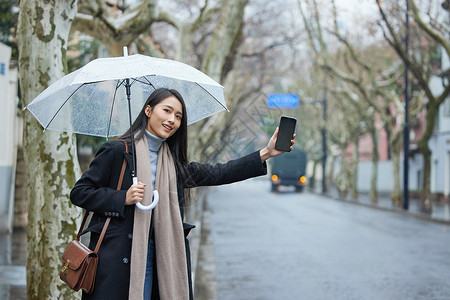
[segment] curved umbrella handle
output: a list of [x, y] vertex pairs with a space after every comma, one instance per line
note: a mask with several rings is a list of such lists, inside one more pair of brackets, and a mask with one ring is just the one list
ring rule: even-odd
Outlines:
[[[153, 193], [153, 201], [150, 205], [146, 206], [142, 205], [140, 202], [136, 203], [136, 206], [140, 209], [146, 211], [151, 210], [156, 206], [159, 201], [159, 194], [157, 190], [154, 190]], [[137, 177], [133, 177], [133, 184], [137, 184]]]
[[142, 205], [140, 202], [136, 203], [136, 206], [140, 209], [146, 211], [153, 209], [157, 204], [159, 200], [159, 194], [157, 190], [154, 190], [153, 193], [153, 201], [150, 205], [146, 206]]

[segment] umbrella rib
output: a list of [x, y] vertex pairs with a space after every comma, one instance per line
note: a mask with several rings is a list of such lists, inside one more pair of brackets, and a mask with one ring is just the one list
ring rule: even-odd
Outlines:
[[120, 85], [118, 80], [116, 86], [114, 93], [113, 99], [111, 107], [110, 116], [107, 129], [108, 127], [106, 138], [107, 139], [109, 138], [111, 122], [112, 120], [112, 116], [114, 108], [114, 104], [115, 104], [117, 90], [118, 88], [121, 84]]
[[[147, 81], [150, 86], [151, 86], [156, 90], [155, 86], [147, 79], [147, 76], [143, 76], [143, 77], [145, 80], [146, 81]], [[150, 76], [156, 76], [154, 75], [147, 75]]]
[[[131, 84], [130, 82], [130, 86], [134, 84], [134, 82], [139, 82], [141, 81], [137, 80], [137, 78], [127, 78], [132, 80]], [[122, 83], [127, 79], [120, 79], [122, 80], [120, 84], [120, 85], [124, 84]]]
[[[116, 87], [114, 93], [113, 100], [111, 108], [110, 116], [108, 124], [108, 129], [106, 137], [107, 139], [109, 138], [111, 122], [112, 120], [112, 116], [114, 108], [115, 101], [116, 99], [116, 95], [118, 87], [122, 85], [125, 80], [123, 79], [121, 80], [117, 80]], [[136, 81], [135, 79], [134, 81]]]
[[54, 114], [52, 118], [47, 124], [44, 129], [44, 131], [45, 131], [55, 118], [56, 116], [62, 108], [69, 100], [84, 84], [82, 84], [74, 90], [66, 99], [63, 103]]
[[217, 98], [213, 96], [209, 91], [199, 84], [200, 83], [195, 82], [195, 84], [199, 86], [201, 88], [206, 92], [221, 105], [225, 110], [229, 112], [228, 108], [222, 104], [219, 100], [215, 99]]

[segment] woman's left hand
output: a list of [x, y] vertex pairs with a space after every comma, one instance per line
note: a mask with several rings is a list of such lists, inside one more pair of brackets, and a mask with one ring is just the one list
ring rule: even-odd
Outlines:
[[[260, 152], [261, 160], [264, 161], [271, 157], [275, 157], [286, 152], [275, 149], [275, 146], [279, 129], [278, 126], [268, 143], [267, 147], [263, 148]], [[296, 136], [296, 134], [294, 134], [291, 141], [291, 145], [290, 150], [292, 151], [294, 143], [296, 142], [294, 140]]]

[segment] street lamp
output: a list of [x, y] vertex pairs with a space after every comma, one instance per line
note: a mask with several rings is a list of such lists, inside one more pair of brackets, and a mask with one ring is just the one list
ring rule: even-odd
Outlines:
[[409, 155], [409, 130], [410, 132], [409, 123], [409, 119], [408, 112], [409, 108], [408, 106], [409, 102], [408, 87], [408, 71], [409, 67], [408, 62], [409, 34], [409, 17], [408, 13], [409, 7], [408, 0], [406, 0], [406, 11], [405, 20], [406, 24], [405, 29], [406, 30], [405, 37], [405, 71], [404, 75], [405, 85], [404, 91], [405, 111], [404, 134], [404, 165], [403, 172], [404, 170], [403, 179], [404, 179], [403, 186], [403, 208], [408, 211], [409, 203], [409, 194], [408, 189], [409, 175], [408, 171], [409, 171], [408, 159]]
[[323, 121], [324, 121], [322, 129], [322, 164], [323, 172], [322, 189], [322, 193], [326, 194], [327, 190], [326, 177], [326, 172], [327, 150], [327, 132], [326, 128], [327, 118], [327, 77], [325, 77], [324, 95], [323, 98], [322, 102], [323, 110]]
[[326, 127], [327, 119], [327, 79], [325, 76], [325, 80], [323, 99], [321, 100], [311, 100], [307, 102], [310, 103], [318, 103], [322, 105], [323, 122], [322, 129], [321, 127], [322, 143], [322, 192], [324, 195], [327, 191], [326, 174], [327, 148], [327, 131]]

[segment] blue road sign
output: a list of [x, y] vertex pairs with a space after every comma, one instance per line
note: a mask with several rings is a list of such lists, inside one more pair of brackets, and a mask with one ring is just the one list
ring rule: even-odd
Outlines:
[[295, 108], [299, 106], [299, 99], [298, 95], [294, 94], [269, 94], [267, 100], [267, 106], [270, 108]]

